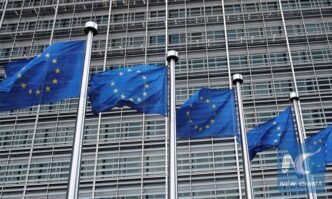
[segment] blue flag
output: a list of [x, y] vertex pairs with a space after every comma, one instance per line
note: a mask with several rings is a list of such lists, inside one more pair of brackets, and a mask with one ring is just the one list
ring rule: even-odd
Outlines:
[[203, 88], [198, 91], [187, 101], [181, 107], [177, 112], [177, 137], [182, 139], [195, 138], [220, 137], [234, 136], [237, 131], [237, 127], [236, 112], [234, 100], [234, 94], [233, 90], [219, 90], [213, 89]]
[[292, 116], [291, 107], [289, 107], [281, 113], [276, 117], [270, 120], [265, 123], [259, 125], [247, 133], [248, 145], [249, 151], [249, 155], [251, 160], [255, 158], [256, 153], [272, 148], [277, 148], [280, 150], [286, 150], [291, 155], [294, 160], [298, 153], [298, 147]]
[[11, 62], [6, 65], [5, 64], [4, 70], [5, 68], [5, 73], [7, 77], [13, 76], [20, 70], [30, 62], [33, 58], [29, 59], [28, 59], [13, 61]]
[[156, 114], [167, 115], [167, 68], [163, 67], [144, 65], [138, 66], [127, 68], [123, 68], [96, 74], [92, 78], [90, 82], [89, 96], [92, 106], [93, 113], [103, 112], [108, 111], [114, 107], [120, 107], [127, 106], [133, 108], [139, 112], [151, 114], [155, 113]]
[[325, 171], [326, 167], [326, 164], [332, 162], [332, 125], [330, 125], [330, 126], [316, 134], [309, 137], [305, 140], [306, 150], [306, 155], [305, 155], [308, 159], [308, 163], [311, 171], [312, 173], [316, 173], [320, 172]]
[[75, 97], [79, 96], [84, 59], [85, 47], [85, 41], [74, 41], [70, 42], [62, 42], [56, 43], [48, 47], [38, 56], [28, 60], [12, 62], [6, 65], [5, 69], [7, 77], [0, 83], [0, 110], [2, 111], [28, 107], [34, 105], [56, 102], [66, 98]]
[[297, 157], [292, 159], [287, 155], [281, 154], [281, 161], [279, 161], [278, 178], [278, 184], [284, 186], [279, 186], [280, 191], [287, 193], [291, 191], [297, 192], [297, 193], [301, 192], [305, 193], [307, 190], [305, 184], [310, 183], [315, 189], [311, 191], [318, 192], [322, 192], [326, 191], [325, 186], [326, 182], [324, 172], [326, 168], [326, 164], [332, 162], [332, 156], [331, 152], [332, 148], [332, 125], [316, 134], [309, 137], [305, 140], [305, 152], [299, 153]]

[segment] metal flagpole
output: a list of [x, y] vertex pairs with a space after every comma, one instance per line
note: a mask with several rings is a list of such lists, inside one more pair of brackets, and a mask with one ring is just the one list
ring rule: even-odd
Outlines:
[[[165, 198], [169, 198], [169, 119], [167, 115], [165, 118]], [[168, 45], [168, 19], [169, 15], [168, 4], [168, 0], [165, 0], [165, 54], [166, 56], [165, 63], [166, 61], [165, 65], [168, 65], [167, 59]], [[168, 104], [167, 102], [167, 106], [168, 108]], [[147, 40], [145, 41], [147, 42]], [[147, 47], [147, 43], [146, 44]], [[168, 93], [168, 90], [167, 91]]]
[[92, 44], [93, 36], [97, 34], [97, 24], [90, 21], [85, 24], [85, 28], [84, 30], [87, 35], [86, 49], [85, 54], [85, 58], [82, 78], [80, 95], [79, 100], [79, 104], [77, 116], [73, 147], [70, 175], [69, 179], [69, 183], [67, 193], [67, 199], [78, 199], [79, 190], [80, 172], [81, 156], [83, 141], [85, 114], [87, 94], [88, 82], [89, 75], [91, 54], [92, 48]]
[[170, 138], [169, 144], [170, 142], [169, 167], [170, 170], [169, 175], [170, 179], [169, 180], [169, 194], [168, 194], [170, 199], [177, 199], [177, 161], [176, 154], [177, 156], [176, 149], [176, 106], [175, 85], [175, 64], [178, 60], [178, 52], [173, 50], [167, 52], [167, 60], [169, 64], [168, 64], [170, 68], [170, 77], [169, 75], [170, 81], [170, 109], [169, 113], [170, 129], [169, 140]]
[[241, 85], [243, 82], [243, 78], [241, 74], [234, 74], [233, 77], [233, 82], [236, 86], [237, 94], [237, 98], [240, 123], [241, 144], [242, 150], [242, 154], [244, 170], [244, 176], [245, 184], [246, 198], [249, 199], [253, 199], [253, 192], [251, 179], [250, 166], [249, 154], [248, 150], [247, 137], [245, 128], [245, 124], [243, 108], [241, 90]]
[[[290, 95], [290, 100], [293, 104], [295, 115], [298, 133], [299, 139], [300, 141], [301, 153], [303, 157], [304, 163], [304, 168], [307, 172], [309, 169], [308, 163], [305, 157], [306, 150], [305, 145], [305, 139], [306, 137], [304, 129], [302, 115], [299, 108], [299, 97], [297, 93], [295, 92], [291, 92]], [[310, 173], [305, 175], [306, 182], [307, 186], [307, 194], [309, 199], [317, 199], [315, 187], [312, 186], [312, 179]]]

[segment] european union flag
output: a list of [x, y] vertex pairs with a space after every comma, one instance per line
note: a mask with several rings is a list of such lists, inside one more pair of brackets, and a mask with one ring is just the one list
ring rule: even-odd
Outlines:
[[79, 96], [84, 59], [85, 47], [85, 41], [72, 41], [70, 42], [59, 42], [52, 45], [47, 48], [39, 55], [32, 59], [20, 61], [12, 62], [5, 66], [5, 71], [7, 76], [0, 84], [0, 110], [2, 111], [28, 107], [34, 105], [56, 102], [66, 98], [75, 97]]
[[[278, 182], [280, 191], [289, 193], [290, 192], [304, 193], [308, 191], [319, 192], [325, 191], [325, 176], [324, 172], [326, 168], [326, 164], [330, 163], [332, 160], [332, 156], [331, 152], [332, 146], [332, 125], [314, 135], [310, 137], [305, 140], [305, 152], [299, 153], [295, 159], [288, 156], [288, 154], [285, 155], [281, 154], [282, 160], [277, 163], [279, 163], [278, 168]], [[307, 190], [305, 185], [309, 183], [315, 189], [311, 190]]]
[[330, 126], [316, 134], [309, 137], [305, 140], [306, 149], [306, 153], [305, 157], [309, 158], [308, 159], [308, 163], [312, 173], [316, 173], [320, 172], [325, 171], [326, 167], [326, 164], [332, 162], [332, 125], [330, 125]]
[[265, 123], [259, 125], [247, 133], [248, 145], [249, 151], [249, 155], [251, 160], [255, 158], [256, 153], [272, 148], [277, 148], [280, 150], [284, 150], [288, 151], [291, 156], [295, 159], [298, 153], [298, 147], [292, 116], [291, 107], [288, 107], [281, 113], [276, 117], [270, 120]]
[[114, 107], [120, 107], [127, 106], [133, 108], [139, 112], [153, 114], [167, 115], [167, 68], [149, 65], [142, 65], [128, 68], [122, 68], [93, 75], [93, 76], [90, 82], [89, 97], [92, 105], [92, 109], [95, 113], [108, 111]]
[[203, 88], [198, 91], [187, 101], [182, 106], [177, 112], [177, 137], [182, 139], [193, 138], [220, 137], [234, 136], [237, 131], [237, 125], [235, 103], [233, 90], [219, 90], [213, 89]]

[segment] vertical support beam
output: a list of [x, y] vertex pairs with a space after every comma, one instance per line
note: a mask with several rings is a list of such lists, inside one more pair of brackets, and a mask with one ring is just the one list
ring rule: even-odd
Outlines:
[[224, 31], [225, 43], [226, 53], [227, 65], [228, 71], [229, 81], [230, 89], [232, 86], [231, 73], [230, 66], [229, 51], [228, 42], [227, 27], [226, 20], [226, 16], [225, 9], [224, 0], [222, 0], [222, 9], [223, 19]]
[[67, 199], [78, 199], [80, 178], [80, 172], [81, 160], [83, 144], [83, 137], [84, 129], [85, 113], [87, 96], [88, 82], [89, 75], [91, 54], [92, 48], [92, 44], [93, 36], [97, 34], [97, 24], [93, 22], [86, 22], [84, 31], [87, 35], [86, 49], [85, 54], [85, 58], [82, 78], [80, 95], [79, 100], [79, 104], [77, 116], [75, 132], [74, 137], [73, 149], [70, 174], [69, 179], [67, 194]]
[[[229, 85], [229, 89], [232, 89], [232, 80], [230, 63], [229, 52], [228, 40], [227, 29], [226, 16], [225, 9], [224, 0], [222, 0], [222, 6], [223, 22], [224, 32], [225, 42], [226, 56], [228, 73]], [[239, 199], [242, 199], [242, 195], [241, 180], [240, 171], [239, 158], [237, 140], [236, 136], [234, 136], [234, 141], [235, 153], [236, 163], [237, 173], [238, 183]]]
[[[281, 0], [279, 0], [279, 6], [281, 13], [283, 28], [285, 35], [286, 44], [287, 46], [288, 56], [291, 67], [292, 74], [293, 80], [294, 89], [297, 96], [299, 96], [299, 94], [297, 84], [295, 71], [293, 62], [292, 58], [290, 45], [289, 42], [288, 36], [284, 14]], [[298, 99], [297, 105], [298, 103], [299, 113], [302, 117], [302, 112], [301, 105], [300, 101]], [[303, 130], [304, 140], [306, 135], [304, 128], [301, 130]], [[302, 126], [304, 126], [303, 120], [301, 120]]]
[[169, 183], [169, 194], [168, 194], [170, 199], [177, 199], [177, 159], [176, 154], [177, 156], [176, 149], [176, 108], [175, 75], [175, 64], [178, 60], [178, 52], [172, 50], [167, 52], [167, 60], [169, 64], [170, 70], [169, 68], [170, 73], [169, 78], [170, 78], [169, 82], [170, 88], [170, 107], [169, 111], [170, 123], [170, 134], [169, 138], [170, 148], [169, 159], [170, 157], [169, 164], [169, 169], [170, 167], [169, 176], [170, 176]]
[[60, 0], [57, 0], [56, 8], [55, 9], [55, 13], [53, 21], [52, 29], [51, 36], [50, 45], [52, 43], [52, 39], [53, 39], [54, 32], [56, 21], [56, 19], [59, 7]]
[[253, 193], [251, 177], [251, 173], [249, 155], [248, 148], [246, 131], [245, 126], [242, 98], [241, 89], [241, 85], [243, 82], [243, 78], [241, 74], [236, 74], [234, 75], [233, 76], [233, 82], [236, 86], [237, 94], [237, 100], [240, 123], [240, 133], [241, 139], [242, 153], [244, 172], [245, 188], [246, 194], [246, 198], [249, 199], [253, 199]]
[[[305, 141], [306, 137], [303, 124], [303, 119], [301, 111], [300, 113], [299, 102], [299, 97], [297, 93], [295, 92], [291, 92], [290, 95], [290, 101], [292, 102], [294, 109], [297, 127], [298, 135], [300, 142], [301, 155], [303, 156], [304, 164], [304, 169], [308, 171], [309, 169], [308, 163], [305, 157], [306, 152]], [[313, 186], [312, 185], [312, 180], [310, 173], [305, 175], [306, 182], [307, 186], [307, 194], [309, 199], [317, 199], [315, 187]]]
[[[94, 168], [93, 182], [92, 189], [92, 193], [91, 198], [95, 198], [96, 181], [97, 169], [98, 160], [99, 146], [100, 135], [101, 125], [102, 114], [100, 112], [98, 115], [97, 138], [96, 143], [95, 159]], [[106, 35], [106, 39], [104, 55], [103, 71], [107, 70], [106, 69], [107, 55], [109, 43], [110, 28], [111, 20], [111, 15], [113, 0], [110, 0], [109, 5], [108, 19]]]
[[287, 47], [288, 55], [289, 55], [289, 59], [291, 67], [292, 74], [293, 78], [293, 82], [295, 90], [295, 92], [298, 96], [298, 91], [296, 79], [295, 72], [294, 68], [293, 63], [290, 47], [289, 41], [288, 39], [288, 35], [287, 31], [286, 24], [283, 11], [282, 4], [281, 0], [279, 0], [279, 7], [281, 14], [282, 21], [284, 33], [285, 34], [285, 38]]
[[2, 15], [0, 19], [0, 29], [1, 29], [4, 18], [8, 3], [8, 0], [6, 0], [5, 3], [3, 10]]

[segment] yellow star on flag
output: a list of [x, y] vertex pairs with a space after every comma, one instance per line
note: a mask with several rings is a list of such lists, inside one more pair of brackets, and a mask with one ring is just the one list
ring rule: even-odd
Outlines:
[[60, 69], [58, 68], [56, 68], [55, 71], [56, 74], [59, 74], [60, 73]]
[[53, 84], [57, 84], [58, 82], [58, 81], [55, 77], [52, 81]]
[[50, 54], [48, 53], [44, 56], [47, 58], [51, 57], [50, 56]]
[[21, 79], [19, 78], [22, 78], [22, 74], [18, 74], [17, 77], [17, 78]]
[[45, 87], [46, 92], [50, 92], [51, 90], [52, 89], [48, 86]]
[[42, 94], [41, 93], [41, 92], [38, 88], [36, 91], [37, 96], [38, 95]]
[[56, 64], [57, 63], [57, 59], [54, 58], [52, 61], [53, 64]]
[[33, 90], [31, 89], [29, 89], [28, 93], [31, 94], [33, 93]]
[[23, 82], [22, 84], [21, 82], [21, 87], [24, 88], [26, 88], [27, 84]]

